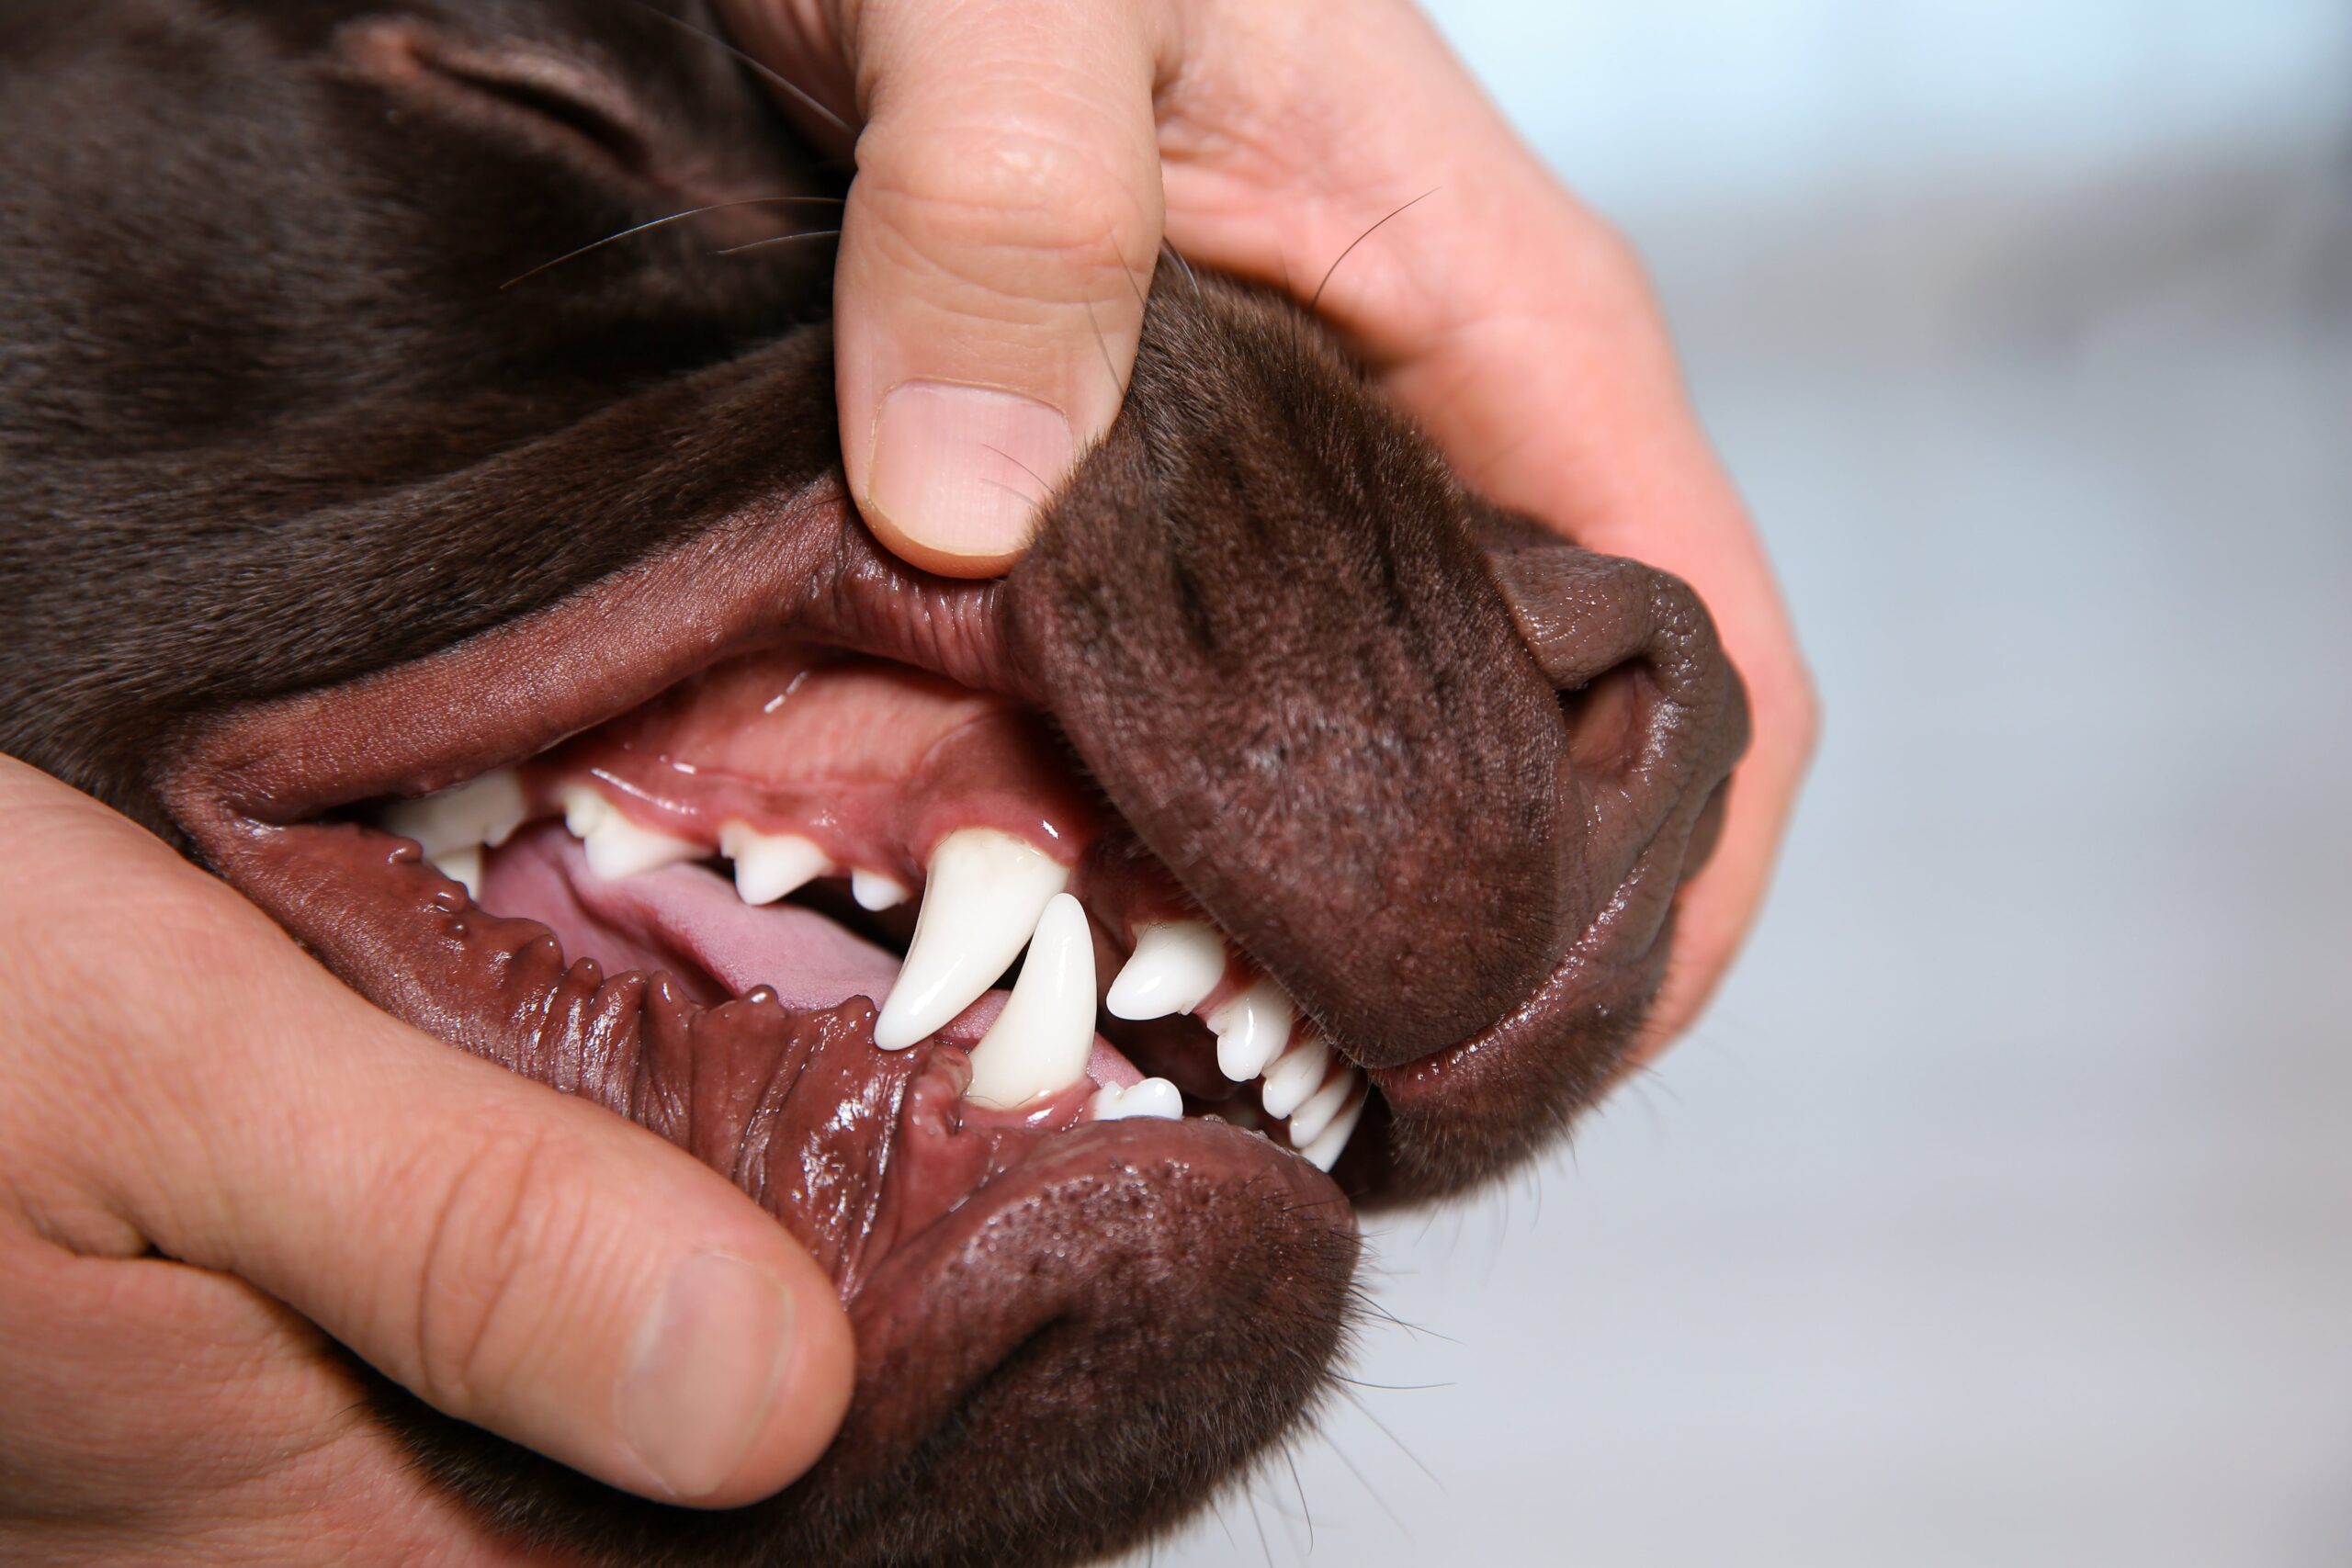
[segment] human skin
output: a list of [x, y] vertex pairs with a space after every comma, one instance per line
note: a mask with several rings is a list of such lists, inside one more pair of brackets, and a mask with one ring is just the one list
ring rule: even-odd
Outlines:
[[[850, 1344], [826, 1281], [748, 1199], [652, 1135], [450, 1051], [344, 991], [259, 913], [128, 822], [28, 770], [0, 760], [0, 976], [24, 1005], [1, 1054], [0, 1472], [46, 1501], [0, 1521], [0, 1555], [28, 1560], [498, 1562], [503, 1550], [413, 1478], [394, 1441], [366, 1415], [341, 1344], [440, 1407], [642, 1494], [724, 1506], [786, 1484], [824, 1449], [848, 1395]], [[1043, 5], [1033, 0], [741, 1], [734, 18], [745, 41], [862, 129], [838, 274], [843, 448], [854, 492], [879, 535], [919, 566], [984, 576], [1017, 559], [1032, 523], [1023, 491], [1054, 479], [1114, 416], [1162, 235], [1193, 260], [1315, 295], [1327, 269], [1377, 221], [1396, 212], [1331, 275], [1318, 304], [1477, 487], [1590, 547], [1662, 566], [1701, 591], [1747, 685], [1757, 729], [1715, 856], [1682, 896], [1674, 968], [1648, 1024], [1654, 1049], [1696, 1014], [1753, 915], [1814, 734], [1813, 699], [1758, 540], [1688, 409], [1659, 316], [1629, 249], [1542, 169], [1409, 7], [1385, 0]], [[674, 1416], [629, 1394], [628, 1368], [689, 1338], [716, 1347], [715, 1385], [746, 1364], [780, 1369], [722, 1450], [677, 1440]], [[886, 446], [878, 410], [903, 383], [991, 389], [982, 412]], [[664, 1334], [666, 1285], [700, 1278], [707, 1335]], [[1011, 398], [1046, 407], [978, 443]]]

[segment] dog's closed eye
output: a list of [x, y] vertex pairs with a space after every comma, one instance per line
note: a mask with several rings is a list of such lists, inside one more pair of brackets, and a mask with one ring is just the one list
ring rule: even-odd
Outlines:
[[597, 159], [633, 175], [653, 174], [656, 133], [629, 95], [610, 77], [580, 59], [509, 38], [476, 39], [416, 18], [366, 21], [346, 30], [343, 45], [355, 74], [381, 87], [410, 111], [451, 122], [462, 130], [500, 135], [548, 156]]

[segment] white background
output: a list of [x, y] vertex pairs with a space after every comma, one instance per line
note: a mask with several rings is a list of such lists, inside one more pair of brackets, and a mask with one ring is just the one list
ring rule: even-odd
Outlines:
[[1374, 1243], [1383, 1305], [1429, 1332], [1370, 1329], [1351, 1371], [1371, 1388], [1204, 1526], [1156, 1555], [1161, 1564], [2091, 1565], [2342, 1568], [2352, 1562], [2352, 10], [2336, 0], [1453, 0], [1440, 17], [1472, 65], [1560, 171], [1634, 233], [1657, 270], [1706, 417], [1772, 541], [1826, 701], [1826, 739], [1768, 922], [1703, 1028], [1540, 1175], [1472, 1210], [1387, 1224]]

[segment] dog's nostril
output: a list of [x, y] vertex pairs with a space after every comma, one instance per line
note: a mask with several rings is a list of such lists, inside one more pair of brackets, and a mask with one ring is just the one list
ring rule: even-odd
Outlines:
[[1641, 664], [1628, 663], [1609, 671], [1581, 687], [1559, 692], [1558, 704], [1568, 725], [1568, 750], [1571, 761], [1580, 773], [1594, 779], [1616, 774], [1636, 760], [1640, 747], [1644, 709], [1655, 695], [1655, 682]]

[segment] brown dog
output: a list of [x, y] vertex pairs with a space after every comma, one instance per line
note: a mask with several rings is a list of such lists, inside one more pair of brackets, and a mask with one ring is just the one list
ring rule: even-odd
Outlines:
[[[1001, 583], [929, 580], [876, 547], [841, 493], [827, 326], [830, 173], [806, 152], [691, 4], [668, 16], [618, 1], [52, 0], [1, 12], [0, 445], [1, 746], [141, 818], [268, 909], [356, 990], [456, 1044], [636, 1118], [733, 1176], [835, 1272], [859, 1335], [859, 1391], [842, 1438], [807, 1480], [753, 1508], [702, 1515], [630, 1499], [384, 1393], [434, 1472], [516, 1535], [612, 1563], [1055, 1563], [1125, 1547], [1189, 1511], [1309, 1411], [1343, 1342], [1356, 1251], [1350, 1204], [1458, 1192], [1525, 1159], [1610, 1082], [1664, 968], [1675, 891], [1711, 847], [1747, 710], [1702, 607], [1672, 579], [1563, 545], [1470, 495], [1309, 317], [1261, 289], [1163, 267], [1121, 422], [1050, 504], [1036, 549]], [[1212, 981], [1182, 1010], [1079, 1043], [1111, 1105], [1145, 1072], [1183, 1090], [1184, 1118], [1091, 1116], [1086, 1080], [999, 1111], [962, 1099], [999, 993], [895, 1052], [876, 1049], [879, 994], [953, 945], [868, 908], [902, 891], [945, 908], [941, 843], [972, 831], [1080, 898], [1095, 961], [1121, 967], [1152, 930], [1214, 933]], [[417, 844], [372, 826], [388, 803], [490, 778], [472, 841]], [[753, 908], [744, 868], [797, 852], [811, 879], [788, 904]], [[1026, 941], [1038, 909], [981, 876], [978, 919]], [[469, 809], [445, 801], [390, 818], [432, 840]], [[742, 899], [700, 864], [731, 857]]]

